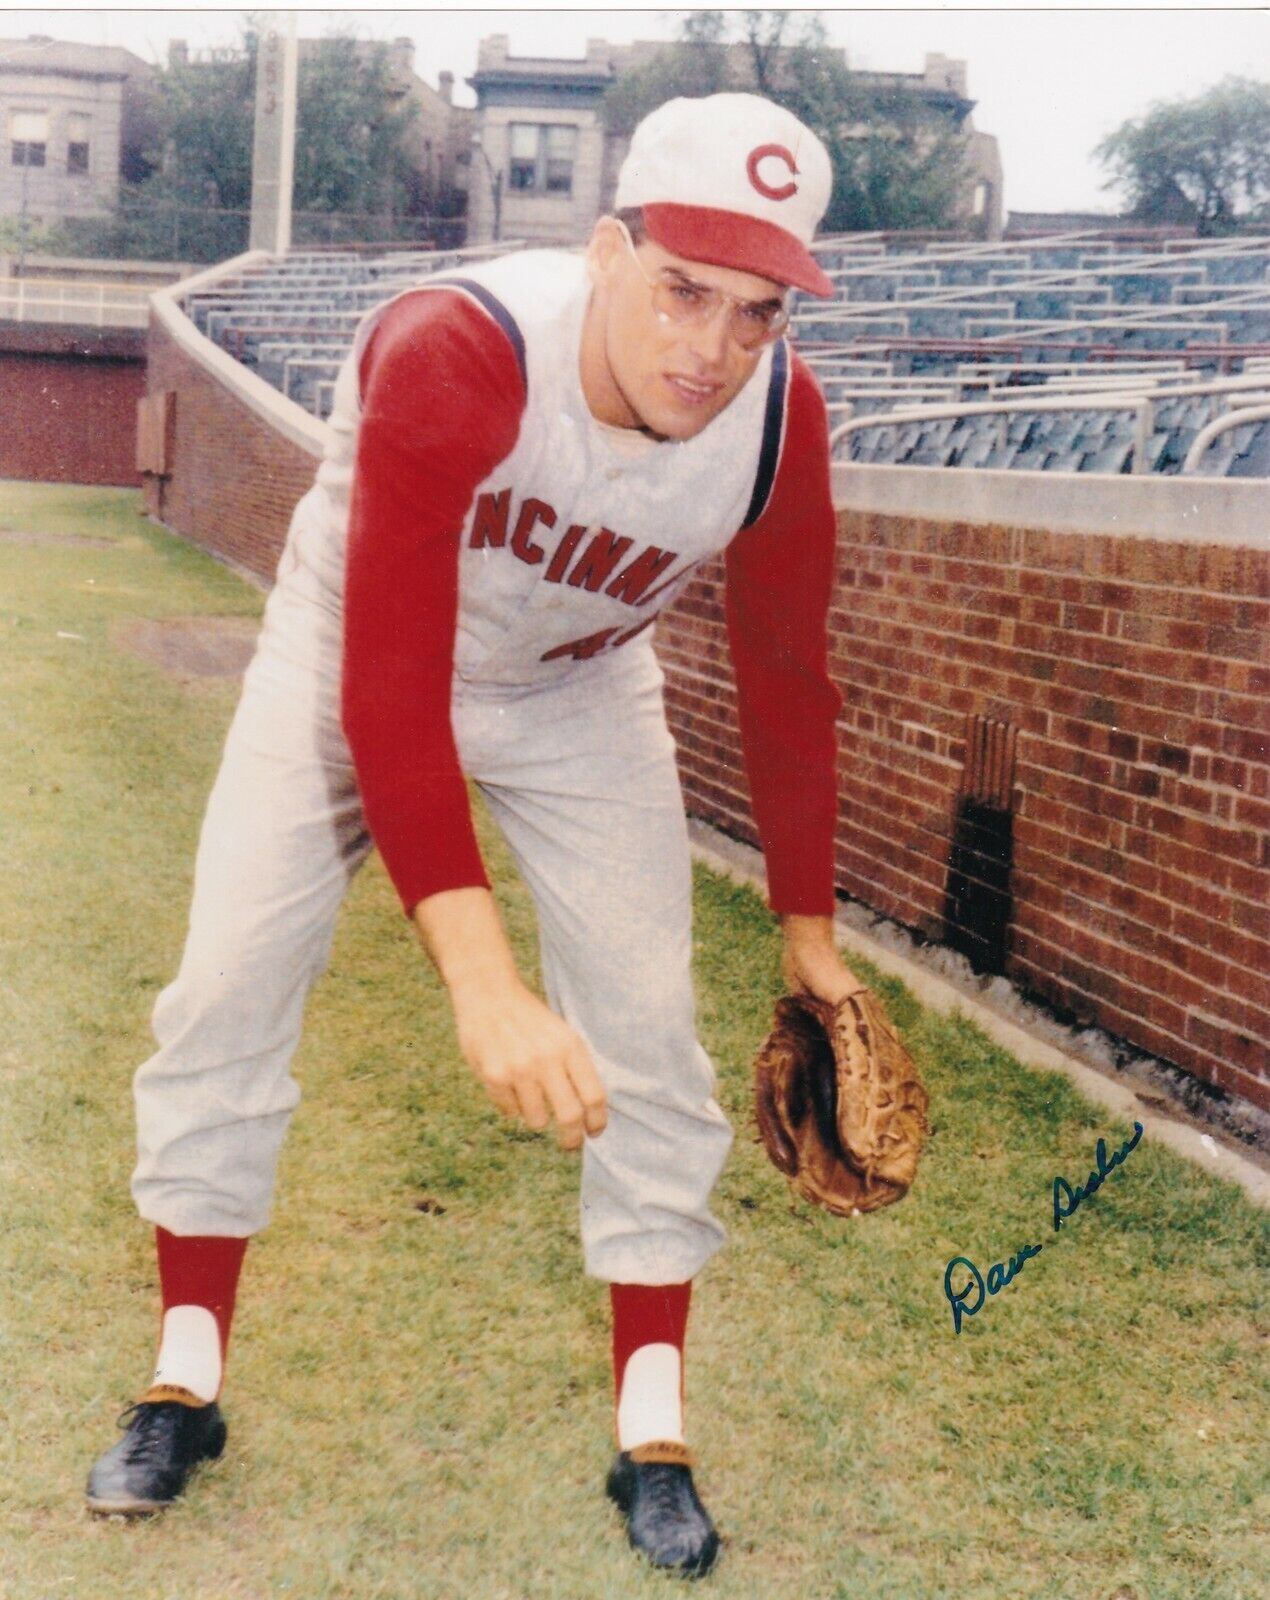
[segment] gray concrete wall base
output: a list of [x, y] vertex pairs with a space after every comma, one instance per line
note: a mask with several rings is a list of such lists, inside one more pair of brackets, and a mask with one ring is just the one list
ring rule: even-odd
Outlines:
[[1193, 543], [1262, 547], [1270, 530], [1265, 480], [1245, 479], [949, 468], [837, 462], [832, 465], [833, 500], [837, 510], [871, 512], [939, 521], [958, 521], [1083, 534], [1118, 535]]
[[[1018, 1025], [983, 1000], [970, 995], [919, 962], [896, 952], [839, 916], [836, 930], [842, 949], [871, 961], [882, 973], [899, 978], [922, 1004], [944, 1015], [962, 1014], [1028, 1067], [1062, 1072], [1082, 1093], [1114, 1115], [1143, 1124], [1145, 1137], [1165, 1145], [1213, 1175], [1237, 1184], [1252, 1201], [1270, 1210], [1270, 1162], [1257, 1152], [1238, 1149], [1229, 1140], [1159, 1108], [1154, 1096], [1149, 1101], [1129, 1086], [1108, 1076]], [[689, 820], [693, 857], [727, 878], [766, 892], [760, 852], [721, 834], [697, 819]]]

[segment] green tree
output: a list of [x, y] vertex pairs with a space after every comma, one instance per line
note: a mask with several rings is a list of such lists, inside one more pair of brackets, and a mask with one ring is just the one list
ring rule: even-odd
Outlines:
[[850, 130], [835, 129], [828, 142], [835, 169], [835, 191], [825, 226], [835, 229], [875, 231], [921, 229], [940, 230], [957, 228], [966, 184], [966, 146], [961, 137], [908, 90], [883, 88], [856, 91], [856, 121]]
[[1220, 234], [1265, 214], [1270, 200], [1270, 84], [1232, 76], [1195, 98], [1155, 103], [1142, 118], [1127, 121], [1099, 144], [1093, 155], [1112, 173], [1104, 187], [1122, 189], [1136, 218], [1146, 221], [1193, 220], [1200, 235]]
[[148, 158], [154, 161], [163, 189], [188, 204], [200, 203], [218, 208], [244, 208], [250, 205], [252, 145], [257, 43], [256, 33], [248, 32], [242, 47], [215, 50], [197, 61], [173, 61], [160, 76], [155, 150]]
[[353, 40], [338, 37], [321, 40], [302, 63], [298, 91], [294, 205], [302, 210], [377, 214], [391, 219], [409, 210], [412, 201], [414, 164], [409, 160], [407, 144], [419, 113], [407, 96], [395, 98], [390, 94], [388, 46], [382, 44], [354, 46]]
[[917, 95], [899, 83], [875, 87], [850, 74], [843, 52], [830, 46], [823, 21], [817, 13], [754, 10], [741, 16], [745, 47], [755, 88], [795, 113], [823, 139], [834, 170], [833, 193], [823, 226], [830, 231], [936, 229], [954, 227], [964, 178], [965, 146], [956, 131]]
[[[239, 45], [209, 52], [192, 61], [174, 60], [156, 74], [152, 147], [144, 153], [151, 172], [142, 182], [123, 185], [115, 213], [108, 221], [73, 224], [80, 246], [91, 252], [213, 261], [245, 249], [250, 205], [258, 26], [249, 20]], [[389, 229], [397, 219], [426, 210], [434, 197], [422, 192], [408, 149], [417, 110], [408, 96], [392, 93], [389, 47], [335, 34], [301, 47], [297, 89], [297, 122], [293, 203], [295, 211], [382, 218]], [[366, 232], [361, 219], [352, 234]]]
[[646, 114], [673, 97], [698, 97], [728, 90], [734, 86], [724, 38], [725, 22], [722, 12], [692, 12], [683, 24], [680, 39], [621, 76], [605, 91], [600, 112], [608, 132], [628, 136]]
[[834, 172], [833, 192], [824, 225], [830, 231], [955, 227], [964, 179], [965, 147], [959, 133], [917, 95], [899, 84], [873, 89], [851, 74], [842, 51], [830, 45], [819, 13], [765, 10], [740, 13], [700, 12], [690, 14], [678, 39], [623, 76], [606, 93], [603, 110], [609, 131], [628, 134], [646, 113], [675, 95], [699, 96], [725, 90], [757, 91], [785, 106], [815, 131], [827, 147]]

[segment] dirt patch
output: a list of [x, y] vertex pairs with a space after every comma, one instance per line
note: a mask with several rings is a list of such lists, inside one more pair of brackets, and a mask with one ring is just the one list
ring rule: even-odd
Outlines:
[[35, 546], [69, 546], [99, 549], [114, 549], [117, 541], [104, 537], [25, 530], [0, 529], [0, 544]]
[[177, 677], [214, 678], [236, 678], [242, 675], [252, 656], [261, 622], [257, 617], [192, 617], [157, 620], [133, 618], [119, 623], [112, 630], [112, 642], [116, 648], [138, 656]]

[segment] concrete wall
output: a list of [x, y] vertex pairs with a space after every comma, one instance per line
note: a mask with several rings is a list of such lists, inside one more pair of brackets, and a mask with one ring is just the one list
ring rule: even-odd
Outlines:
[[146, 387], [144, 335], [89, 329], [19, 326], [0, 329], [0, 477], [32, 481], [135, 486], [140, 482], [134, 459], [136, 407]]
[[149, 333], [148, 392], [175, 394], [169, 475], [145, 475], [146, 510], [188, 538], [268, 582], [272, 581], [293, 506], [312, 483], [317, 462], [313, 452], [282, 436], [272, 422], [231, 390], [161, 324], [153, 323]]

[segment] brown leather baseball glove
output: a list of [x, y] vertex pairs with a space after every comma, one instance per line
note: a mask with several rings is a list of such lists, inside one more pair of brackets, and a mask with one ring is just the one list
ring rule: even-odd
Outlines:
[[840, 1216], [867, 1212], [901, 1199], [912, 1183], [927, 1127], [928, 1094], [876, 995], [863, 986], [834, 1006], [810, 996], [786, 996], [775, 1003], [775, 1026], [754, 1061], [756, 1113], [760, 1134], [770, 1157], [798, 1194]]

